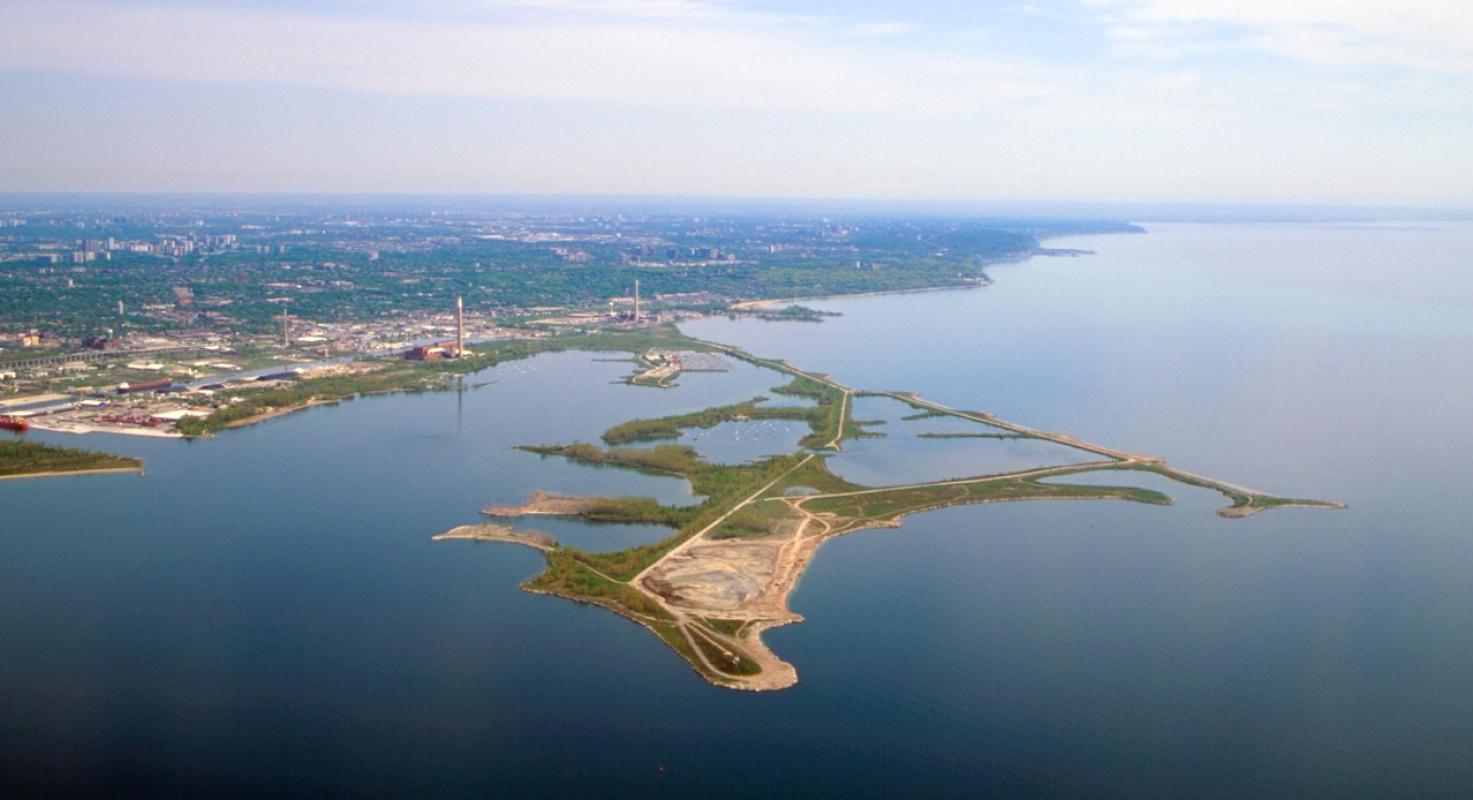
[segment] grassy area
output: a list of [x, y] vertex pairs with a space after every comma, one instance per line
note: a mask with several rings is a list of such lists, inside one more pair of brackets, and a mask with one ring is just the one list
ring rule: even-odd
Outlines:
[[747, 624], [747, 620], [716, 619], [706, 618], [702, 622], [714, 631], [730, 636], [736, 636]]
[[524, 445], [517, 449], [544, 455], [560, 456], [582, 463], [597, 466], [615, 466], [655, 474], [692, 477], [703, 465], [694, 449], [687, 445], [662, 444], [652, 448], [612, 448], [606, 449], [588, 443], [576, 443], [569, 445]]
[[1230, 506], [1218, 512], [1223, 515], [1237, 517], [1248, 516], [1257, 511], [1276, 507], [1293, 506], [1317, 508], [1344, 508], [1339, 503], [1303, 498], [1292, 498], [1245, 492], [1233, 486], [1201, 478], [1180, 472], [1162, 464], [1124, 465], [1118, 468], [1152, 472], [1177, 482], [1217, 492], [1230, 500]]
[[708, 671], [703, 668], [699, 659], [683, 632], [683, 629], [673, 622], [656, 622], [651, 625], [652, 629], [665, 643], [688, 661], [692, 666], [703, 674], [708, 674]]
[[[817, 405], [810, 410], [809, 422], [812, 431], [798, 443], [804, 447], [815, 448], [825, 446], [834, 441], [864, 435], [864, 431], [845, 410], [850, 398], [846, 392], [804, 375], [797, 375], [789, 383], [773, 389], [774, 393], [792, 396], [807, 397], [816, 400]], [[841, 437], [840, 419], [844, 419]]]
[[708, 535], [714, 539], [751, 538], [771, 535], [780, 531], [783, 524], [792, 518], [786, 506], [778, 503], [754, 503], [740, 509], [725, 520]]
[[656, 619], [670, 619], [670, 615], [655, 601], [630, 585], [608, 579], [583, 564], [565, 547], [548, 553], [548, 568], [525, 584], [528, 588], [581, 599], [600, 600], [635, 614]]
[[826, 311], [795, 304], [776, 309], [757, 308], [745, 312], [743, 315], [767, 321], [789, 322], [793, 321], [808, 322], [820, 322], [829, 317], [838, 317], [843, 315], [839, 312]]
[[652, 473], [683, 477], [690, 481], [695, 492], [706, 497], [703, 501], [691, 507], [664, 506], [647, 499], [635, 498], [636, 503], [621, 509], [627, 516], [616, 521], [664, 524], [678, 526], [676, 533], [658, 542], [609, 553], [588, 553], [571, 548], [564, 548], [573, 558], [617, 580], [627, 581], [689, 537], [713, 523], [739, 500], [750, 495], [798, 463], [803, 456], [796, 454], [744, 465], [716, 465], [699, 460], [690, 447], [664, 444], [654, 448], [600, 448], [586, 443], [564, 446], [527, 447], [523, 449], [548, 455], [558, 455], [582, 463], [630, 468]]
[[696, 628], [690, 628], [691, 638], [709, 663], [720, 672], [730, 675], [741, 676], [755, 675], [761, 672], [760, 666], [750, 657], [743, 657], [743, 654], [728, 647], [714, 642]]
[[0, 477], [41, 474], [55, 472], [67, 472], [124, 469], [141, 469], [142, 461], [138, 459], [23, 440], [0, 440]]
[[836, 493], [856, 491], [866, 488], [838, 477], [828, 470], [826, 457], [815, 457], [788, 475], [768, 493], [769, 497], [783, 496], [791, 489], [802, 488], [811, 489], [818, 493]]
[[671, 549], [714, 522], [736, 503], [796, 464], [799, 455], [771, 459], [756, 465], [744, 466], [705, 465], [692, 480], [697, 491], [708, 495], [707, 499], [691, 509], [691, 515], [675, 535], [657, 543], [610, 554], [582, 554], [583, 558], [612, 577], [627, 581], [666, 554]]
[[[703, 675], [719, 683], [758, 673], [759, 667], [725, 640], [738, 636], [748, 623], [741, 620], [671, 618], [658, 601], [631, 583], [635, 577], [702, 530], [716, 540], [771, 536], [801, 522], [789, 503], [799, 503], [804, 511], [825, 515], [821, 530], [832, 535], [889, 523], [907, 515], [955, 505], [1018, 500], [1071, 499], [1114, 499], [1160, 505], [1173, 502], [1162, 492], [1131, 486], [1098, 486], [1040, 481], [1104, 469], [1139, 468], [1226, 493], [1246, 514], [1259, 507], [1312, 502], [1247, 494], [1153, 464], [1091, 463], [1026, 473], [1029, 477], [1007, 475], [913, 486], [871, 489], [848, 482], [828, 470], [825, 458], [806, 450], [749, 464], [721, 465], [705, 462], [693, 447], [667, 443], [644, 447], [621, 446], [637, 442], [678, 437], [684, 428], [707, 428], [732, 420], [761, 417], [766, 411], [787, 419], [807, 419], [812, 432], [800, 442], [805, 448], [821, 447], [837, 439], [864, 434], [846, 407], [854, 394], [815, 375], [725, 348], [727, 354], [788, 373], [793, 379], [773, 392], [815, 399], [814, 406], [779, 408], [761, 405], [760, 399], [662, 418], [632, 420], [610, 428], [602, 437], [607, 446], [581, 443], [522, 448], [583, 463], [686, 478], [703, 500], [691, 507], [667, 507], [650, 498], [592, 499], [581, 513], [585, 518], [603, 521], [659, 523], [676, 529], [662, 541], [610, 553], [591, 553], [562, 546], [549, 555], [547, 569], [527, 584], [530, 588], [597, 603], [646, 622]], [[1028, 438], [983, 424], [983, 431], [921, 434], [926, 438]], [[956, 416], [946, 412], [923, 409], [909, 418]], [[804, 489], [823, 496], [804, 498], [795, 489]], [[736, 505], [760, 492], [759, 502]], [[915, 406], [904, 394], [895, 396]]]
[[819, 513], [830, 513], [856, 521], [852, 528], [870, 522], [886, 521], [909, 514], [950, 505], [1028, 499], [1121, 499], [1160, 505], [1171, 504], [1170, 498], [1162, 493], [1136, 487], [1042, 483], [1020, 478], [1000, 478], [969, 483], [910, 487], [815, 499], [804, 503], [804, 509]]
[[[781, 360], [761, 358], [738, 348], [718, 348], [722, 352], [761, 367], [785, 373], [793, 377], [790, 382], [771, 391], [777, 394], [812, 398], [817, 404], [817, 411], [811, 423], [812, 433], [799, 442], [803, 447], [822, 447], [838, 439], [865, 436], [862, 426], [848, 413], [849, 393], [822, 381], [810, 374], [797, 369]], [[843, 437], [839, 437], [839, 421], [843, 418]]]
[[712, 350], [710, 346], [682, 334], [672, 325], [661, 325], [626, 331], [599, 331], [562, 336], [543, 341], [555, 349], [566, 350], [642, 353], [652, 349], [666, 350], [707, 351]]
[[615, 445], [679, 437], [683, 429], [691, 428], [709, 429], [725, 422], [744, 420], [769, 420], [774, 419], [806, 421], [813, 425], [818, 416], [815, 409], [799, 407], [778, 407], [762, 405], [763, 397], [722, 407], [714, 407], [691, 413], [654, 419], [635, 419], [616, 425], [601, 436], [606, 444]]

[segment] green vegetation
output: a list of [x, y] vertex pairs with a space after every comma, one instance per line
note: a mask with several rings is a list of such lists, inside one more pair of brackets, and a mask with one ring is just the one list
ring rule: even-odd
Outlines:
[[[804, 447], [815, 448], [824, 447], [835, 441], [865, 434], [862, 429], [848, 413], [847, 408], [850, 401], [848, 393], [807, 375], [797, 374], [788, 384], [772, 389], [774, 393], [792, 396], [807, 397], [817, 401], [817, 405], [811, 409], [810, 421], [811, 433], [800, 440], [799, 444]], [[840, 430], [840, 419], [843, 419], [843, 431]]]
[[[748, 215], [708, 217], [695, 227], [687, 215], [558, 214], [464, 206], [430, 210], [412, 207], [271, 206], [245, 210], [232, 202], [214, 207], [38, 210], [33, 224], [6, 229], [6, 245], [12, 254], [75, 246], [78, 239], [121, 240], [106, 260], [66, 269], [26, 258], [0, 262], [12, 323], [25, 328], [45, 322], [52, 333], [76, 338], [110, 328], [126, 333], [204, 326], [239, 331], [270, 331], [284, 306], [299, 318], [330, 322], [377, 319], [446, 308], [446, 301], [463, 294], [470, 309], [516, 313], [540, 306], [599, 308], [640, 281], [648, 298], [664, 293], [701, 292], [691, 307], [718, 310], [733, 300], [976, 285], [986, 263], [1020, 258], [1039, 249], [1039, 236], [1132, 228], [1116, 223], [1012, 222], [964, 219], [838, 220]], [[199, 245], [193, 252], [167, 255], [135, 253], [120, 242], [150, 243], [187, 237]], [[770, 312], [777, 319], [806, 319], [822, 313], [799, 307]], [[175, 307], [174, 287], [189, 289], [196, 298], [192, 305]], [[217, 246], [206, 239], [225, 235], [240, 241]], [[668, 243], [659, 247], [633, 244], [652, 240]], [[126, 301], [127, 313], [118, 314], [117, 301]]]
[[790, 305], [777, 309], [756, 308], [747, 314], [766, 321], [787, 322], [822, 322], [825, 318], [843, 316], [838, 312], [826, 311], [815, 309], [801, 305]]
[[702, 465], [694, 448], [686, 445], [663, 444], [652, 448], [617, 448], [605, 449], [588, 443], [576, 443], [569, 445], [520, 446], [518, 449], [547, 456], [561, 456], [577, 462], [597, 466], [610, 466], [627, 468], [653, 474], [692, 477]]
[[826, 457], [819, 456], [810, 460], [787, 475], [767, 493], [767, 497], [787, 496], [792, 489], [810, 489], [818, 493], [840, 493], [861, 490], [866, 488], [838, 477], [828, 470]]
[[[685, 478], [704, 499], [692, 507], [667, 507], [650, 498], [590, 498], [569, 506], [588, 520], [666, 524], [676, 530], [661, 541], [610, 553], [592, 553], [561, 546], [549, 554], [546, 570], [527, 583], [527, 588], [599, 604], [644, 623], [711, 681], [755, 688], [778, 688], [785, 677], [770, 683], [740, 680], [762, 672], [742, 646], [759, 646], [750, 630], [751, 621], [693, 616], [692, 611], [711, 608], [673, 588], [663, 569], [655, 581], [639, 586], [634, 579], [693, 537], [702, 536], [701, 545], [682, 554], [714, 576], [763, 548], [715, 544], [721, 540], [772, 537], [784, 553], [818, 545], [825, 537], [871, 527], [894, 525], [903, 516], [954, 505], [1041, 499], [1116, 499], [1162, 506], [1173, 502], [1166, 494], [1145, 488], [1044, 482], [1070, 475], [1113, 469], [1146, 469], [1175, 480], [1219, 490], [1235, 500], [1227, 516], [1242, 516], [1268, 506], [1294, 504], [1333, 505], [1262, 496], [1175, 471], [1139, 456], [998, 475], [903, 486], [867, 488], [849, 482], [827, 470], [825, 457], [806, 450], [752, 464], [720, 465], [704, 462], [693, 447], [667, 443], [649, 447], [619, 446], [642, 441], [677, 438], [685, 428], [708, 428], [727, 421], [756, 418], [768, 412], [783, 419], [807, 419], [812, 432], [801, 441], [805, 447], [824, 447], [865, 432], [849, 411], [853, 391], [778, 361], [759, 359], [738, 349], [714, 346], [719, 351], [793, 376], [775, 393], [813, 398], [814, 406], [775, 409], [756, 400], [660, 418], [629, 420], [603, 433], [604, 446], [582, 443], [522, 447], [528, 451], [589, 464]], [[984, 422], [982, 431], [920, 434], [924, 438], [1030, 438]], [[765, 621], [784, 618], [759, 603], [744, 608]], [[684, 581], [715, 586], [726, 580], [701, 573]], [[927, 408], [909, 418], [965, 416]], [[918, 406], [913, 396], [882, 394]], [[726, 565], [705, 567], [708, 558]], [[665, 606], [662, 595], [677, 605]]]
[[685, 628], [677, 623], [660, 621], [649, 624], [651, 629], [673, 650], [679, 654], [700, 673], [709, 677], [717, 677], [709, 675], [703, 668], [701, 663], [684, 632]]
[[185, 436], [197, 436], [215, 432], [260, 416], [319, 403], [330, 403], [368, 394], [425, 390], [442, 386], [452, 373], [421, 362], [387, 362], [377, 371], [302, 380], [288, 386], [243, 390], [235, 396], [240, 400], [216, 408], [206, 416], [181, 418], [178, 428]]
[[606, 450], [587, 444], [523, 448], [546, 455], [559, 455], [581, 463], [622, 467], [687, 478], [696, 493], [705, 496], [704, 501], [689, 507], [662, 506], [647, 499], [636, 499], [640, 505], [625, 508], [631, 515], [616, 521], [672, 525], [677, 527], [677, 533], [658, 542], [611, 553], [588, 553], [571, 548], [562, 548], [573, 558], [617, 580], [627, 581], [652, 564], [671, 549], [714, 522], [740, 499], [750, 495], [800, 462], [803, 456], [796, 454], [743, 465], [715, 465], [699, 460], [690, 447], [663, 445], [651, 449], [615, 448]]
[[747, 620], [714, 619], [707, 618], [701, 621], [716, 632], [731, 636], [737, 635], [747, 624]]
[[[790, 420], [807, 422], [811, 432], [799, 441], [804, 447], [819, 447], [835, 439], [844, 393], [836, 390], [819, 392], [793, 391], [793, 385], [803, 381], [805, 390], [811, 386], [827, 389], [824, 385], [806, 378], [796, 378], [792, 383], [774, 389], [774, 393], [817, 397], [820, 401], [814, 406], [767, 406], [761, 397], [741, 403], [656, 419], [635, 419], [617, 425], [605, 432], [602, 437], [606, 444], [615, 445], [635, 442], [678, 438], [682, 430], [688, 428], [708, 429], [725, 422], [751, 420]], [[846, 419], [846, 437], [866, 435], [858, 423]]]
[[187, 417], [179, 422], [179, 431], [187, 436], [202, 436], [267, 415], [318, 404], [338, 402], [364, 395], [435, 390], [449, 386], [452, 378], [499, 364], [547, 352], [570, 351], [640, 351], [653, 347], [702, 349], [706, 346], [685, 337], [670, 327], [656, 327], [626, 333], [605, 332], [533, 339], [518, 339], [471, 346], [467, 358], [442, 361], [420, 362], [394, 358], [377, 360], [374, 370], [298, 381], [288, 386], [243, 389], [233, 395], [238, 400], [221, 406], [200, 417]]
[[1304, 498], [1292, 498], [1247, 492], [1234, 486], [1202, 478], [1178, 471], [1160, 463], [1126, 465], [1119, 468], [1152, 472], [1177, 482], [1217, 492], [1230, 500], [1232, 505], [1218, 511], [1220, 515], [1231, 517], [1245, 517], [1266, 509], [1284, 506], [1333, 509], [1344, 508], [1343, 504]]
[[630, 613], [657, 619], [670, 619], [670, 615], [654, 600], [626, 583], [613, 581], [581, 563], [565, 548], [559, 548], [548, 553], [548, 568], [525, 584], [528, 588], [580, 599], [604, 601]]
[[820, 417], [813, 408], [763, 405], [763, 397], [741, 403], [706, 409], [688, 414], [671, 416], [655, 419], [635, 419], [616, 425], [601, 436], [606, 444], [615, 445], [641, 441], [679, 438], [682, 429], [689, 428], [709, 429], [725, 422], [747, 420], [798, 420], [821, 424]]
[[935, 484], [868, 491], [803, 501], [803, 507], [812, 512], [833, 514], [851, 520], [846, 529], [861, 527], [871, 523], [888, 521], [907, 514], [953, 505], [1012, 500], [1053, 499], [1120, 499], [1167, 506], [1172, 500], [1160, 492], [1134, 487], [1041, 483], [1030, 479], [1002, 477], [959, 483]]
[[911, 414], [901, 419], [911, 421], [940, 417], [964, 419], [986, 425], [982, 420], [993, 416], [990, 412], [961, 409], [956, 409], [948, 411], [939, 410], [925, 404], [919, 400], [917, 395], [911, 392], [884, 392], [867, 391], [858, 394], [863, 397], [882, 397], [896, 400], [912, 408], [917, 409], [917, 413]]
[[764, 537], [780, 532], [783, 525], [791, 519], [786, 507], [776, 503], [754, 503], [741, 508], [730, 516], [708, 534], [713, 540]]
[[142, 463], [139, 459], [64, 447], [37, 442], [20, 440], [0, 440], [0, 477], [5, 477], [63, 472], [77, 472], [126, 469], [142, 469]]
[[691, 638], [709, 663], [720, 672], [730, 675], [748, 676], [760, 673], [762, 669], [749, 657], [744, 657], [740, 652], [726, 645], [719, 644], [710, 639], [695, 626], [686, 627]]
[[[682, 334], [672, 325], [660, 325], [625, 331], [603, 331], [579, 332], [535, 341], [537, 346], [534, 352], [563, 351], [626, 352], [637, 354], [653, 349], [670, 350], [709, 351], [710, 346]], [[471, 347], [474, 352], [494, 351], [499, 345], [516, 343], [509, 342]]]

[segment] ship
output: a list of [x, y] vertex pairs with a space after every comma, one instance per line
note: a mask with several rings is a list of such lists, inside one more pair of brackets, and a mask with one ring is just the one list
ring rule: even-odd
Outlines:
[[29, 422], [23, 418], [5, 415], [0, 417], [0, 430], [7, 430], [19, 433], [24, 433], [28, 431], [30, 427]]
[[171, 379], [159, 379], [147, 382], [134, 384], [124, 383], [120, 383], [116, 390], [118, 394], [138, 393], [148, 391], [153, 391], [166, 388], [172, 385]]

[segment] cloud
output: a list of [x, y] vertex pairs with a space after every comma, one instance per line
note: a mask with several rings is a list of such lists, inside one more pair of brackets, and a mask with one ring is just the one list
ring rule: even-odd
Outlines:
[[848, 28], [851, 34], [862, 37], [889, 37], [902, 35], [914, 31], [917, 26], [913, 23], [898, 21], [890, 22], [868, 23], [854, 25]]
[[[709, 15], [731, 12], [723, 6], [679, 0], [507, 0], [486, 4], [453, 4], [482, 11], [530, 7], [559, 13], [556, 19], [522, 15], [474, 21], [383, 16], [358, 18], [317, 14], [168, 5], [113, 5], [77, 2], [13, 2], [0, 29], [0, 68], [54, 71], [208, 84], [251, 83], [299, 85], [372, 92], [497, 99], [567, 101], [634, 107], [742, 108], [851, 113], [905, 110], [942, 112], [1053, 92], [1017, 64], [974, 57], [942, 59], [897, 48], [865, 48], [827, 44], [807, 30], [772, 24], [768, 17], [731, 17], [717, 25]], [[871, 36], [901, 33], [901, 27], [888, 23], [859, 31]], [[596, 9], [611, 16], [561, 13]]]
[[[1247, 199], [1467, 198], [1473, 113], [1466, 101], [1470, 28], [1459, 5], [1416, 3], [1405, 19], [1389, 20], [1387, 3], [1292, 0], [1057, 0], [1033, 13], [996, 4], [909, 6], [903, 19], [848, 19], [765, 2], [707, 0], [393, 0], [374, 4], [337, 0], [308, 12], [271, 0], [208, 5], [177, 1], [0, 0], [0, 182], [0, 186], [63, 186], [111, 174], [113, 187], [148, 188], [140, 175], [177, 174], [177, 187], [276, 188], [723, 192], [871, 196], [1017, 196]], [[84, 106], [93, 125], [67, 125]]]
[[1252, 49], [1327, 67], [1398, 67], [1473, 76], [1473, 4], [1463, 0], [1084, 0], [1101, 15], [1113, 39], [1149, 40], [1153, 45], [1120, 48], [1122, 55], [1169, 56], [1173, 46], [1181, 56], [1209, 50]]

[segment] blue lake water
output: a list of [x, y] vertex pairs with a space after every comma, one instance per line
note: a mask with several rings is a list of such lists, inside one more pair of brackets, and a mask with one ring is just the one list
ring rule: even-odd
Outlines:
[[829, 469], [840, 477], [867, 486], [904, 484], [1016, 471], [1037, 467], [1081, 463], [1100, 460], [1097, 455], [1038, 439], [1024, 438], [925, 438], [919, 434], [967, 435], [984, 434], [1006, 434], [1004, 430], [955, 417], [905, 419], [916, 414], [916, 409], [899, 401], [881, 397], [862, 397], [853, 401], [854, 420], [876, 423], [864, 429], [877, 437], [855, 439], [845, 444], [842, 452], [828, 460]]
[[[1055, 240], [1098, 254], [993, 267], [990, 289], [815, 303], [845, 313], [819, 325], [703, 320], [686, 329], [874, 389], [914, 389], [930, 399], [1169, 458], [1188, 469], [1278, 492], [1348, 501], [1350, 511], [1281, 510], [1238, 521], [1215, 516], [1221, 497], [1142, 474], [1131, 481], [1175, 496], [1171, 508], [1115, 502], [1024, 503], [952, 508], [907, 519], [902, 528], [845, 536], [822, 548], [791, 602], [808, 621], [768, 633], [772, 647], [799, 668], [798, 686], [761, 696], [711, 689], [649, 633], [600, 609], [519, 593], [542, 559], [527, 549], [428, 540], [494, 502], [518, 502], [535, 489], [693, 500], [684, 481], [576, 466], [510, 449], [514, 444], [592, 440], [613, 423], [749, 399], [782, 379], [741, 364], [728, 373], [686, 375], [668, 392], [613, 384], [631, 365], [564, 353], [498, 367], [479, 390], [366, 399], [292, 415], [204, 442], [31, 435], [144, 456], [148, 475], [0, 482], [0, 794], [211, 793], [528, 796], [637, 796], [1462, 797], [1473, 784], [1473, 509], [1464, 484], [1473, 464], [1473, 226], [1156, 226], [1146, 235]], [[562, 521], [543, 526], [582, 546], [622, 547], [664, 532]], [[997, 441], [900, 438], [849, 445], [988, 446]], [[1111, 472], [1077, 480], [1121, 482]]]
[[688, 445], [695, 448], [702, 458], [713, 463], [736, 464], [760, 460], [766, 457], [786, 455], [799, 449], [799, 440], [811, 430], [806, 422], [779, 420], [749, 420], [721, 423], [709, 429], [691, 429], [684, 431], [676, 443]]

